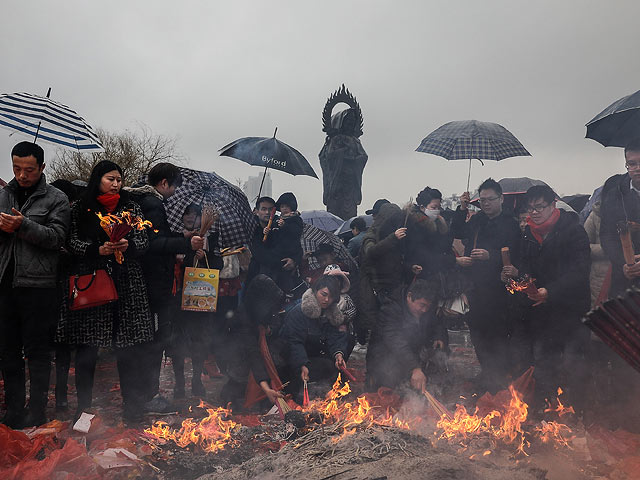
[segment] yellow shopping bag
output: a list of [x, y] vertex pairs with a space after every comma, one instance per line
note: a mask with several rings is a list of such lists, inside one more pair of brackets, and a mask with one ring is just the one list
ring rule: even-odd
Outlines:
[[209, 312], [216, 312], [217, 302], [219, 278], [219, 270], [209, 268], [207, 256], [205, 255], [207, 268], [198, 268], [198, 261], [196, 258], [194, 267], [186, 267], [184, 275], [181, 309], [186, 311]]

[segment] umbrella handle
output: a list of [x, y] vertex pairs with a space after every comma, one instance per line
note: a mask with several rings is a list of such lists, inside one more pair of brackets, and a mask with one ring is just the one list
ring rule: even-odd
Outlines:
[[260, 198], [262, 189], [265, 179], [268, 168], [269, 167], [265, 167], [262, 180], [260, 186], [258, 196], [256, 200], [256, 201]]
[[472, 160], [470, 157], [469, 161], [468, 176], [467, 183], [467, 187], [465, 191], [469, 192], [470, 182], [470, 177], [472, 164]]

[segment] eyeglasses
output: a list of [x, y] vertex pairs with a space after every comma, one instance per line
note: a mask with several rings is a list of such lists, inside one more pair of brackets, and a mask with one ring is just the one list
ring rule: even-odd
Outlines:
[[635, 170], [640, 169], [640, 163], [625, 163], [625, 166], [627, 170]]
[[501, 197], [497, 196], [495, 197], [479, 197], [479, 202], [482, 203], [487, 203], [495, 201], [499, 199]]
[[542, 212], [545, 208], [546, 208], [551, 204], [545, 204], [543, 205], [539, 205], [529, 206], [526, 208], [526, 212], [528, 213], [532, 213], [534, 211], [538, 213]]

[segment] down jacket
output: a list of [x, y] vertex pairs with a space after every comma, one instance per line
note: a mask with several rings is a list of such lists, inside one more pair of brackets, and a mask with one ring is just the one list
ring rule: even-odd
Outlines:
[[12, 208], [19, 209], [25, 218], [17, 232], [11, 233], [0, 231], [0, 280], [9, 266], [9, 262], [14, 261], [14, 274], [12, 282], [13, 287], [52, 288], [56, 286], [59, 256], [60, 249], [64, 244], [70, 222], [70, 210], [68, 198], [59, 190], [46, 183], [45, 175], [43, 174], [35, 190], [20, 210], [15, 194], [19, 186], [15, 179], [9, 182], [6, 187], [0, 190], [0, 212], [12, 214]]

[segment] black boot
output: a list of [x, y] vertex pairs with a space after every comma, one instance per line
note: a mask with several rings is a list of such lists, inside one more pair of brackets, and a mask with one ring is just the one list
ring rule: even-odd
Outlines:
[[55, 364], [56, 384], [55, 390], [56, 406], [56, 411], [66, 411], [68, 408], [68, 380], [70, 365], [70, 347], [67, 345], [58, 345], [56, 348]]
[[26, 399], [25, 386], [25, 373], [24, 368], [14, 370], [3, 370], [5, 397], [7, 408], [6, 413], [1, 422], [8, 427], [15, 429], [19, 429], [23, 428], [26, 412], [24, 407]]
[[30, 394], [28, 414], [25, 422], [25, 426], [38, 426], [47, 423], [46, 412], [50, 379], [51, 367], [50, 361], [44, 360], [35, 361], [29, 360]]
[[192, 367], [193, 371], [192, 378], [192, 396], [197, 397], [204, 398], [206, 395], [206, 390], [202, 382], [201, 375], [202, 377], [203, 365], [204, 361], [200, 358], [192, 358]]

